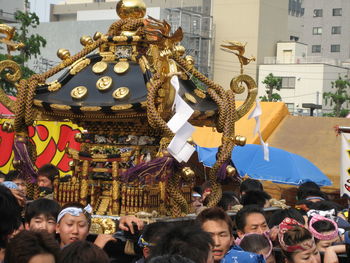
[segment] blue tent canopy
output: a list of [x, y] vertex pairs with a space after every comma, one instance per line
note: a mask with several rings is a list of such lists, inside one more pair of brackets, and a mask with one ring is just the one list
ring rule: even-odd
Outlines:
[[[326, 175], [310, 161], [299, 155], [291, 153], [287, 151], [269, 146], [270, 161], [265, 161], [262, 146], [253, 144], [248, 144], [242, 147], [236, 146], [232, 152], [232, 160], [238, 172], [242, 176], [247, 175], [252, 178], [260, 180], [265, 180], [285, 184], [298, 185], [311, 180], [321, 186], [329, 186], [333, 184]], [[206, 166], [211, 167], [215, 164], [218, 148], [208, 148], [197, 146], [196, 148], [199, 160]]]

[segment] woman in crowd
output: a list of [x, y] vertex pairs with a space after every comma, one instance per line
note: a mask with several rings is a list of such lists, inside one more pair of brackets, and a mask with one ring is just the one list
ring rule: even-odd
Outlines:
[[309, 230], [312, 234], [314, 236], [317, 248], [320, 252], [325, 252], [326, 248], [337, 242], [341, 241], [340, 240], [338, 233], [338, 227], [336, 223], [332, 220], [317, 214], [314, 215], [314, 216], [309, 219]]
[[318, 252], [314, 238], [310, 232], [299, 223], [295, 220], [290, 218], [285, 218], [279, 226], [280, 231], [279, 232], [278, 237], [281, 249], [288, 263], [321, 263], [321, 259], [319, 251]]
[[238, 245], [245, 251], [246, 251], [262, 255], [267, 263], [276, 263], [276, 261], [272, 249], [273, 251], [273, 245], [267, 233], [263, 234], [259, 234], [254, 233], [250, 234], [247, 234], [241, 239], [239, 244], [236, 245]]

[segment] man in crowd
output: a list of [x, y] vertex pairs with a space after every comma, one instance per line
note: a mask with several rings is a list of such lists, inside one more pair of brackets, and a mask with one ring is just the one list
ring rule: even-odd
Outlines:
[[51, 164], [47, 164], [38, 169], [37, 185], [38, 183], [40, 194], [41, 196], [52, 199], [53, 185], [53, 184], [55, 177], [59, 177], [59, 171], [57, 167]]
[[249, 205], [244, 207], [243, 207], [237, 214], [235, 218], [236, 227], [237, 229], [237, 233], [240, 238], [244, 235], [250, 233], [256, 233], [261, 234], [269, 230], [269, 229], [264, 213], [262, 209], [255, 205]]
[[18, 190], [22, 192], [25, 197], [27, 194], [27, 186], [25, 181], [20, 175], [18, 171], [14, 170], [10, 171], [9, 172], [5, 177], [6, 178], [5, 180], [7, 181], [11, 181], [17, 185], [18, 186]]
[[35, 231], [40, 230], [45, 230], [50, 233], [54, 234], [56, 230], [57, 217], [61, 209], [59, 204], [56, 201], [43, 198], [42, 199], [38, 199], [28, 204], [25, 213], [25, 229]]
[[204, 210], [198, 215], [196, 220], [201, 226], [204, 231], [209, 233], [214, 241], [214, 245], [212, 250], [215, 262], [219, 262], [225, 255], [229, 250], [233, 243], [234, 239], [232, 231], [233, 231], [233, 223], [230, 217], [225, 213], [223, 209], [216, 207], [212, 207], [214, 208], [209, 208]]

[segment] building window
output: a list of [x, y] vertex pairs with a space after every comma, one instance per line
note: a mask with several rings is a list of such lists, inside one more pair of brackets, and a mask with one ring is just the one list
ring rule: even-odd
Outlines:
[[322, 33], [322, 27], [313, 27], [313, 35], [321, 35]]
[[320, 53], [321, 51], [321, 45], [312, 45], [312, 53]]
[[323, 15], [323, 10], [321, 9], [314, 9], [314, 17], [322, 17]]
[[295, 105], [294, 103], [286, 103], [286, 105], [288, 109], [289, 113], [293, 114], [294, 113], [294, 109]]
[[338, 44], [336, 45], [331, 45], [331, 52], [340, 52], [340, 45]]
[[339, 26], [333, 26], [332, 29], [331, 33], [332, 31], [332, 34], [341, 34], [341, 27]]
[[292, 36], [291, 34], [290, 39], [292, 41], [296, 41], [296, 43], [299, 39], [300, 38], [296, 36]]
[[334, 8], [332, 12], [333, 16], [342, 16], [342, 8]]
[[281, 77], [282, 79], [282, 88], [285, 89], [294, 89], [295, 87], [295, 79], [297, 78], [293, 77]]

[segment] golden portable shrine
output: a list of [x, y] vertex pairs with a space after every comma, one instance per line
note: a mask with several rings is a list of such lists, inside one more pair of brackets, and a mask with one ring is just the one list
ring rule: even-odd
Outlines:
[[[14, 151], [16, 167], [29, 182], [35, 182], [36, 170], [33, 164], [36, 157], [36, 150], [28, 139], [27, 128], [37, 120], [69, 120], [84, 128], [84, 132], [77, 134], [75, 139], [83, 143], [80, 150], [66, 149], [72, 158], [70, 165], [73, 171], [73, 176], [64, 181], [57, 178], [54, 185], [54, 198], [62, 204], [70, 202], [90, 203], [97, 215], [121, 215], [157, 211], [158, 215], [178, 217], [188, 214], [192, 188], [197, 175], [186, 162], [194, 149], [193, 142], [185, 134], [191, 130], [191, 125], [216, 127], [223, 135], [216, 162], [208, 176], [213, 192], [209, 197], [208, 206], [215, 206], [222, 196], [219, 180], [231, 175], [236, 171], [230, 162], [232, 147], [245, 144], [244, 136], [235, 135], [234, 125], [253, 105], [257, 92], [255, 81], [243, 73], [243, 67], [253, 59], [244, 56], [245, 46], [238, 42], [228, 42], [222, 45], [223, 49], [236, 55], [241, 63], [241, 74], [233, 78], [227, 91], [196, 70], [193, 57], [187, 55], [184, 47], [179, 44], [183, 37], [182, 28], [173, 30], [167, 22], [145, 17], [147, 6], [140, 0], [122, 0], [117, 3], [117, 14], [121, 18], [109, 27], [107, 34], [97, 32], [93, 37], [81, 36], [82, 51], [72, 56], [66, 48], [58, 50], [57, 55], [62, 61], [46, 73], [34, 75], [28, 79], [21, 79], [19, 66], [10, 60], [1, 61], [0, 70], [9, 72], [4, 77], [17, 86], [17, 102], [11, 102], [1, 90], [1, 101], [8, 107], [14, 110], [16, 116], [13, 125], [15, 133]], [[6, 36], [0, 40], [7, 45], [9, 52], [21, 46], [12, 42], [13, 28], [1, 24], [0, 31]], [[179, 128], [173, 120], [173, 127], [169, 124], [173, 118], [183, 121], [176, 115], [186, 108], [190, 114], [189, 119]], [[235, 94], [247, 92], [247, 98], [242, 106], [235, 108]], [[61, 74], [55, 81], [47, 83], [47, 78]], [[196, 85], [197, 80], [202, 82], [205, 88]]]

